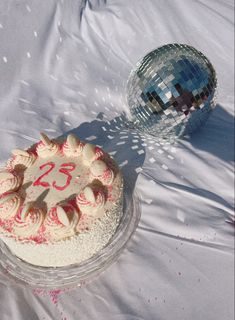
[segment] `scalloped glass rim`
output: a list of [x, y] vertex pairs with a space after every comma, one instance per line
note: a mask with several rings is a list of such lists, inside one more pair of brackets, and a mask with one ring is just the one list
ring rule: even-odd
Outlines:
[[87, 260], [79, 264], [75, 264], [63, 267], [45, 267], [35, 266], [22, 260], [13, 254], [4, 242], [0, 238], [0, 267], [7, 276], [11, 280], [18, 284], [27, 285], [35, 289], [44, 289], [48, 290], [57, 289], [63, 289], [77, 286], [81, 286], [90, 281], [101, 273], [110, 265], [115, 262], [126, 245], [138, 225], [141, 213], [139, 204], [138, 197], [135, 191], [132, 194], [130, 186], [125, 179], [123, 193], [123, 214], [119, 225], [114, 235], [108, 244], [94, 256]]

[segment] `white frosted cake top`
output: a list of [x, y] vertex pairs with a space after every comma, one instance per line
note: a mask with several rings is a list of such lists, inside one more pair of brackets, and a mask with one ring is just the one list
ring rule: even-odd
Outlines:
[[122, 184], [122, 179], [119, 169], [113, 160], [100, 148], [91, 144], [82, 142], [75, 135], [69, 135], [66, 140], [50, 140], [45, 134], [41, 134], [41, 141], [35, 146], [27, 150], [13, 150], [13, 156], [8, 162], [4, 170], [0, 171], [0, 231], [3, 235], [12, 237], [20, 242], [51, 243], [76, 235], [90, 228], [96, 219], [100, 218], [114, 206], [121, 196]]

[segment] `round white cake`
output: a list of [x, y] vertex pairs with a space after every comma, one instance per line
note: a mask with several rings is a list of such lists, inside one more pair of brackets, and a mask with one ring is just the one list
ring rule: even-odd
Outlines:
[[83, 262], [91, 257], [106, 246], [115, 233], [122, 215], [122, 198], [123, 180], [119, 168], [112, 158], [98, 146], [82, 142], [74, 135], [70, 135], [65, 139], [50, 140], [46, 135], [42, 133], [40, 142], [27, 150], [12, 150], [13, 156], [0, 172], [0, 237], [16, 256], [34, 265], [58, 267]]

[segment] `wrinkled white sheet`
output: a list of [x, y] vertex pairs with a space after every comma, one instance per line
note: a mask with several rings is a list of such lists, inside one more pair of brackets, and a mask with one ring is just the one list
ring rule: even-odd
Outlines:
[[[79, 135], [103, 146], [114, 155], [126, 174], [131, 174], [132, 183], [140, 197], [142, 216], [136, 233], [116, 263], [91, 283], [80, 289], [58, 294], [54, 291], [48, 294], [37, 292], [8, 283], [6, 276], [0, 275], [0, 320], [48, 319], [69, 320], [77, 319], [114, 320], [196, 319], [232, 320], [234, 311], [234, 269], [233, 184], [233, 105], [234, 101], [233, 90], [233, 52], [233, 0], [114, 0], [8, 1], [0, 0], [0, 156], [1, 162], [9, 157], [11, 148], [19, 147], [24, 148], [38, 140], [38, 132], [43, 131], [53, 138], [74, 129]], [[219, 84], [218, 105], [205, 126], [189, 140], [181, 140], [177, 146], [160, 146], [153, 137], [144, 139], [137, 132], [122, 130], [119, 115], [129, 111], [125, 101], [125, 85], [129, 72], [139, 58], [151, 50], [161, 45], [174, 42], [190, 44], [203, 52], [211, 61], [217, 71]]]

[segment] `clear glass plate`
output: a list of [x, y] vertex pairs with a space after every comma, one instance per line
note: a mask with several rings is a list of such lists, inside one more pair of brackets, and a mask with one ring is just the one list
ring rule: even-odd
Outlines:
[[138, 224], [140, 217], [140, 209], [138, 197], [134, 191], [133, 193], [126, 180], [124, 184], [123, 214], [119, 225], [114, 235], [109, 243], [95, 255], [89, 259], [79, 264], [75, 264], [64, 267], [41, 267], [30, 264], [22, 260], [13, 254], [3, 241], [0, 240], [0, 267], [5, 275], [11, 280], [22, 285], [27, 285], [35, 289], [42, 289], [46, 290], [59, 289], [63, 289], [77, 286], [81, 286], [90, 281], [101, 273], [110, 265], [115, 262], [135, 230]]

